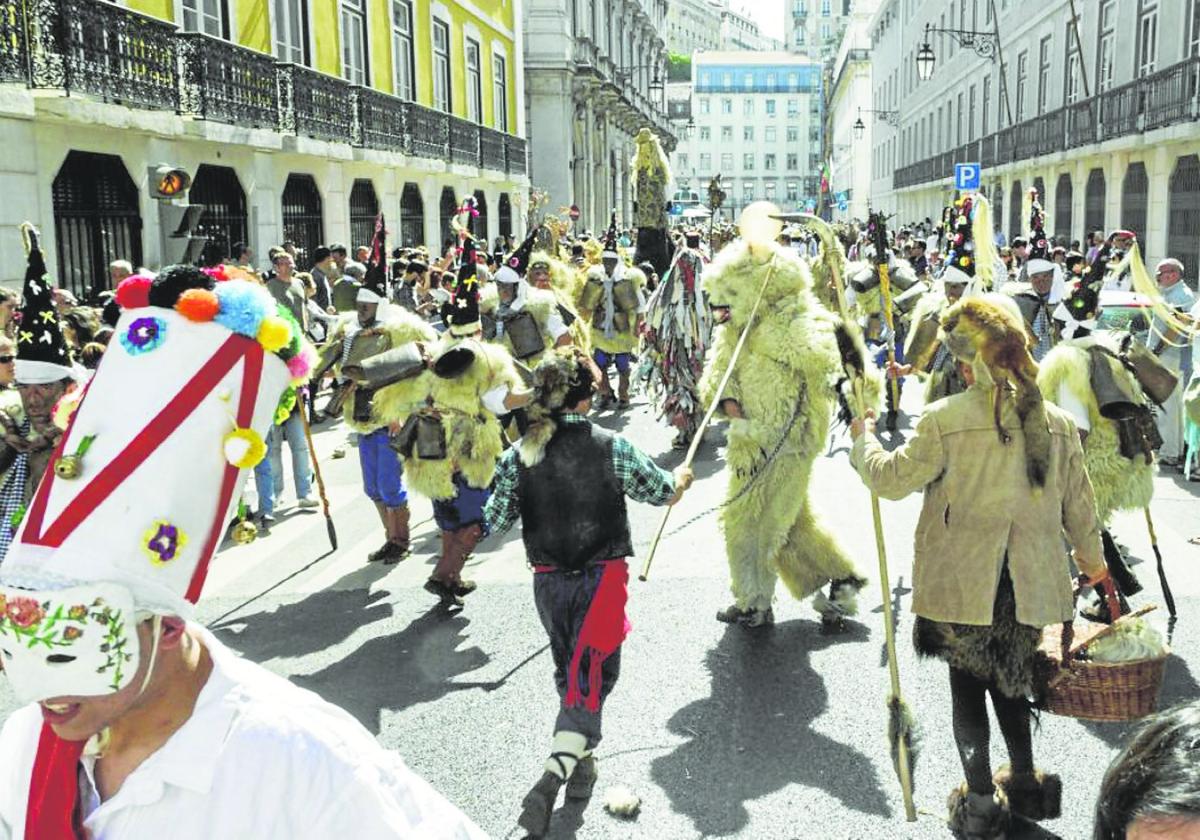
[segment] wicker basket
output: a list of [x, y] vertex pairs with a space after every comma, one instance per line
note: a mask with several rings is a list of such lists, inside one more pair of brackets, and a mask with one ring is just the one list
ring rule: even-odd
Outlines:
[[[1074, 626], [1074, 639], [1070, 647], [1071, 660], [1068, 669], [1062, 669], [1062, 626], [1045, 628], [1041, 649], [1053, 666], [1047, 671], [1043, 689], [1043, 709], [1054, 714], [1095, 721], [1126, 721], [1141, 718], [1156, 711], [1170, 650], [1156, 658], [1117, 663], [1103, 663], [1077, 659], [1078, 654], [1092, 642], [1108, 633], [1110, 626], [1077, 621]], [[1149, 605], [1131, 615], [1139, 616], [1155, 608]]]

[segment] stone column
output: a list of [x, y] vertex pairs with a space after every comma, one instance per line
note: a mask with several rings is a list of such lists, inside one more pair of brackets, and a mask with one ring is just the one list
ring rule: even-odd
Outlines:
[[1145, 162], [1148, 179], [1147, 229], [1144, 233], [1146, 241], [1143, 245], [1145, 262], [1153, 269], [1152, 259], [1157, 260], [1167, 257], [1169, 213], [1169, 183], [1175, 161], [1175, 152], [1164, 144], [1158, 144]]

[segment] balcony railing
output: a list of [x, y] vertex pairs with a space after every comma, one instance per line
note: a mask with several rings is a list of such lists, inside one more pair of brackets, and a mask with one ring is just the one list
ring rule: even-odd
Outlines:
[[952, 177], [954, 163], [977, 159], [984, 169], [1064, 151], [1182, 122], [1200, 120], [1200, 56], [1195, 56], [1159, 72], [1067, 105], [1057, 110], [1000, 130], [967, 147], [910, 164], [896, 170], [893, 176], [893, 188], [909, 187]]
[[0, 81], [21, 82], [32, 88], [58, 89], [69, 95], [77, 93], [130, 107], [172, 111], [183, 116], [281, 132], [519, 174], [527, 173], [525, 140], [300, 66], [276, 62], [272, 57], [205, 35], [180, 31], [174, 25], [101, 0], [0, 0]]

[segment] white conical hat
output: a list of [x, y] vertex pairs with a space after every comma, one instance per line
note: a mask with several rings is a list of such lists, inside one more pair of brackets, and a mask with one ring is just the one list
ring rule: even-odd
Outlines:
[[[165, 271], [165, 290], [147, 278], [131, 278], [117, 294], [125, 309], [114, 330], [114, 337], [67, 427], [54, 462], [28, 506], [0, 572], [0, 644], [15, 691], [30, 700], [63, 695], [95, 695], [120, 689], [137, 667], [135, 621], [140, 613], [188, 615], [201, 590], [209, 563], [220, 542], [247, 473], [265, 454], [264, 440], [284, 396], [292, 399], [311, 366], [312, 350], [303, 343], [299, 326], [279, 308], [263, 286], [239, 279], [204, 284], [203, 274]], [[50, 653], [61, 655], [52, 668], [46, 666]], [[175, 307], [150, 306], [173, 299]]]

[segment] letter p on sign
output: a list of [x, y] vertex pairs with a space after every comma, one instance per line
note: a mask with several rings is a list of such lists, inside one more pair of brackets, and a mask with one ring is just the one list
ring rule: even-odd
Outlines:
[[981, 185], [981, 166], [977, 163], [955, 163], [955, 189], [961, 191], [977, 191]]

